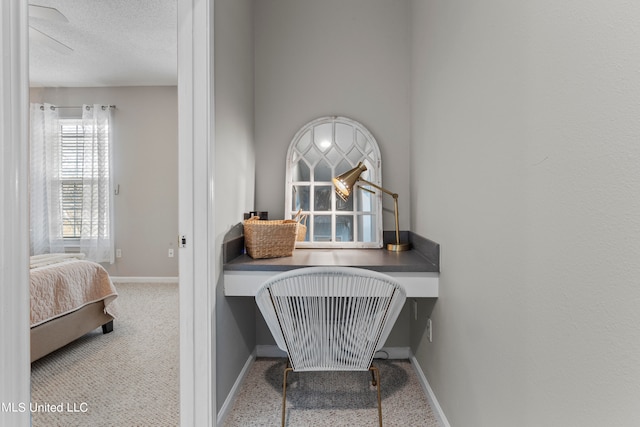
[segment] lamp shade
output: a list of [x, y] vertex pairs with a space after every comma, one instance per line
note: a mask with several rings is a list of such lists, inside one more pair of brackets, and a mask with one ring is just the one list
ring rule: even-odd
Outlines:
[[356, 167], [336, 177], [332, 180], [335, 187], [335, 190], [342, 200], [346, 202], [350, 196], [352, 191], [355, 184], [358, 180], [363, 172], [367, 170], [366, 166], [360, 161]]

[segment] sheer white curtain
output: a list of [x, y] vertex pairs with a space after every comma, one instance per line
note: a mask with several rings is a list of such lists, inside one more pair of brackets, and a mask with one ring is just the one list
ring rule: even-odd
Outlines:
[[32, 255], [47, 253], [64, 252], [64, 244], [62, 228], [62, 211], [60, 199], [60, 128], [56, 108], [49, 104], [31, 104], [30, 125], [30, 238], [30, 249]]
[[84, 105], [82, 119], [85, 132], [83, 156], [83, 170], [82, 225], [80, 241], [80, 251], [86, 254], [87, 258], [97, 262], [114, 262], [113, 215], [112, 155], [112, 145], [111, 141], [112, 127], [112, 111], [110, 106], [94, 105]]

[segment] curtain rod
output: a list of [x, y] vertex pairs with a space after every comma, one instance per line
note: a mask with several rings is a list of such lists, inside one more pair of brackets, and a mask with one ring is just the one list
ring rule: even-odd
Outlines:
[[[53, 106], [53, 105], [49, 107], [53, 110], [58, 109], [72, 109], [74, 108], [79, 109], [84, 107], [82, 106]], [[117, 105], [103, 105], [102, 108], [104, 110], [108, 108], [111, 109], [115, 109]], [[93, 107], [87, 104], [87, 109], [89, 109]], [[44, 110], [44, 106], [40, 106], [40, 110]]]

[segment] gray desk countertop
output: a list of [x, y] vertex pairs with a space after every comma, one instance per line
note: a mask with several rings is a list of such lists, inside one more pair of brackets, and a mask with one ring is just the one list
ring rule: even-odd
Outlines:
[[311, 266], [346, 266], [359, 267], [384, 272], [398, 271], [411, 272], [438, 272], [437, 266], [432, 263], [418, 252], [414, 250], [402, 252], [391, 252], [384, 249], [295, 249], [292, 256], [266, 259], [254, 259], [245, 254], [235, 258], [224, 265], [224, 270], [263, 271], [282, 271]]
[[254, 259], [242, 253], [243, 239], [225, 244], [224, 271], [282, 271], [311, 266], [348, 266], [364, 268], [382, 272], [439, 272], [439, 244], [413, 234], [411, 238], [413, 249], [403, 252], [392, 252], [385, 249], [295, 249], [292, 256], [266, 259]]

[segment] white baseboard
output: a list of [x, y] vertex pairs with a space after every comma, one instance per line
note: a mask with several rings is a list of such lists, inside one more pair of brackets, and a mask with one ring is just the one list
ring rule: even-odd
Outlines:
[[426, 377], [415, 356], [411, 355], [410, 360], [421, 384], [424, 390], [430, 405], [433, 410], [434, 414], [438, 420], [439, 424], [443, 427], [451, 427], [441, 407], [438, 402], [436, 397], [433, 391], [428, 382]]
[[113, 283], [179, 283], [179, 277], [130, 277], [114, 276], [110, 276]]
[[256, 358], [256, 351], [254, 351], [249, 357], [235, 382], [220, 410], [217, 415], [217, 420], [216, 425], [222, 426], [225, 420], [232, 408], [238, 392], [241, 385], [247, 375], [249, 370], [251, 366], [254, 362]]

